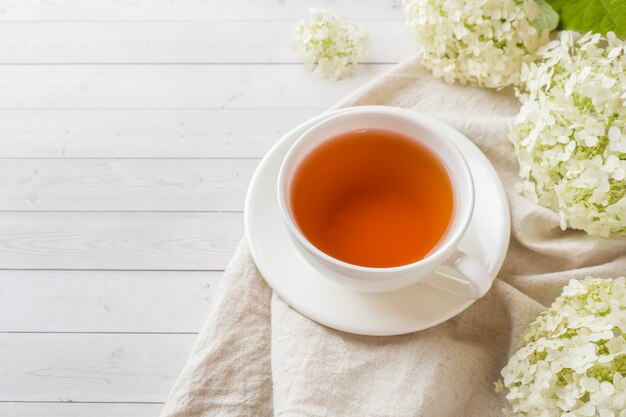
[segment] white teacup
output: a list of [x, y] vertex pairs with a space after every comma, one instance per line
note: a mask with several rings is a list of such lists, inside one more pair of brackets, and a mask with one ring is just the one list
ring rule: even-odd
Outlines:
[[[325, 119], [305, 132], [289, 150], [280, 169], [278, 183], [278, 199], [282, 217], [292, 239], [298, 249], [311, 265], [328, 278], [360, 291], [371, 292], [383, 292], [397, 290], [419, 282], [434, 273], [437, 268], [444, 265], [457, 271], [469, 285], [466, 294], [448, 290], [456, 295], [468, 298], [479, 298], [489, 290], [492, 280], [485, 267], [474, 258], [458, 249], [458, 245], [469, 224], [474, 209], [474, 184], [468, 165], [462, 154], [447, 136], [438, 129], [432, 119], [425, 115], [396, 108], [379, 106], [367, 106]], [[375, 129], [396, 132], [408, 136], [431, 151], [445, 167], [451, 182], [453, 194], [453, 213], [447, 232], [426, 257], [415, 262], [400, 266], [383, 268], [365, 267], [348, 263], [328, 255], [313, 245], [299, 229], [291, 212], [289, 195], [291, 182], [300, 162], [314, 149], [325, 141], [342, 134], [363, 129]]]

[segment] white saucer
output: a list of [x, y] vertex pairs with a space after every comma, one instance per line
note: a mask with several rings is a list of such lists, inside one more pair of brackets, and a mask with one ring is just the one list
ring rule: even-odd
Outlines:
[[[294, 246], [282, 221], [278, 206], [277, 189], [277, 177], [282, 161], [288, 150], [301, 134], [314, 124], [332, 115], [352, 111], [348, 108], [320, 115], [300, 125], [288, 133], [267, 153], [254, 174], [247, 195], [245, 207], [245, 229], [252, 256], [259, 270], [267, 282], [280, 297], [297, 311], [321, 324], [343, 331], [366, 335], [392, 335], [409, 333], [431, 327], [455, 316], [470, 306], [474, 301], [455, 296], [427, 285], [419, 283], [404, 289], [387, 293], [366, 293], [355, 291], [327, 279], [308, 264]], [[474, 179], [476, 198], [474, 214], [459, 247], [483, 262], [492, 277], [496, 276], [503, 262], [508, 247], [510, 232], [510, 221], [508, 203], [501, 183], [494, 169], [488, 160], [472, 142], [456, 130], [440, 122], [440, 127], [459, 148], [467, 160]], [[434, 285], [447, 286], [446, 279], [436, 273], [425, 280]], [[409, 115], [416, 114], [409, 110], [403, 110]]]

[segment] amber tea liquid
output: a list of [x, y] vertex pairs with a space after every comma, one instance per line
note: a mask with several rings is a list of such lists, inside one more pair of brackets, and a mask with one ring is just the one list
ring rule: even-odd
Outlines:
[[423, 259], [445, 235], [453, 214], [453, 195], [451, 182], [443, 163], [430, 150], [401, 134], [388, 131], [368, 129], [347, 133], [330, 139], [311, 151], [299, 165], [291, 183], [290, 194], [290, 208], [295, 221], [305, 237], [320, 250], [337, 259], [356, 265], [381, 268], [405, 265]]

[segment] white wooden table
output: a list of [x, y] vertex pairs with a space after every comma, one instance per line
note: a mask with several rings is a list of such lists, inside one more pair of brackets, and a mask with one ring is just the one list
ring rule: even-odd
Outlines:
[[[209, 310], [213, 291], [243, 231], [242, 212], [246, 186], [261, 156], [287, 129], [318, 113], [414, 51], [402, 19], [399, 0], [300, 0], [0, 0], [0, 417], [37, 416], [157, 416]], [[289, 50], [295, 20], [305, 16], [309, 7], [333, 7], [368, 30], [372, 43], [364, 64], [352, 78], [332, 83], [306, 71]]]

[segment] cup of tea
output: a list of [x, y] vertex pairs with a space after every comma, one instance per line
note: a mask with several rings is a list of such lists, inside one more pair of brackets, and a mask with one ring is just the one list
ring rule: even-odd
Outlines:
[[379, 106], [367, 106], [327, 118], [306, 131], [289, 150], [280, 169], [278, 181], [278, 199], [282, 218], [295, 245], [307, 262], [329, 278], [359, 291], [382, 292], [397, 290], [412, 285], [429, 276], [442, 265], [452, 268], [469, 284], [467, 293], [458, 295], [468, 298], [478, 298], [485, 294], [493, 282], [485, 267], [477, 260], [457, 248], [469, 224], [474, 209], [474, 184], [468, 164], [459, 150], [430, 117], [405, 110]]

